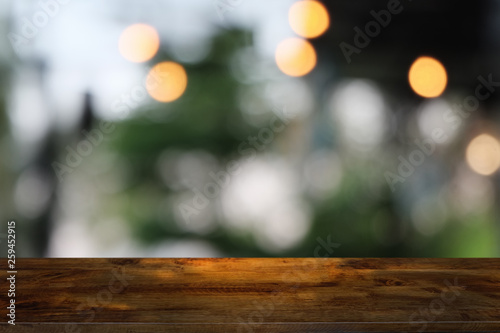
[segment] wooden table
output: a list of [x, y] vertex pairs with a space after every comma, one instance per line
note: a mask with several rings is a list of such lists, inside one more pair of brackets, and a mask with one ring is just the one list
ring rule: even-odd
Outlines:
[[7, 324], [8, 283], [0, 293], [2, 302], [2, 318], [0, 332], [55, 332], [119, 332], [138, 333], [161, 332], [355, 332], [373, 332], [500, 331], [500, 259], [415, 259], [387, 258], [365, 259], [341, 258], [285, 258], [149, 259], [62, 259], [18, 259], [16, 281], [16, 326]]

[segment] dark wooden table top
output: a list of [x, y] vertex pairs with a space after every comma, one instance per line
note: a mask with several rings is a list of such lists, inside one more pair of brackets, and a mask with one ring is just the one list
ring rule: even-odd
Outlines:
[[333, 258], [280, 258], [156, 259], [18, 259], [16, 265], [16, 326], [7, 324], [8, 284], [3, 282], [4, 290], [0, 291], [3, 319], [0, 323], [0, 332], [64, 332], [68, 333], [113, 332], [146, 333], [153, 332], [328, 332], [336, 331], [354, 332], [373, 332], [500, 331], [500, 259], [424, 259], [380, 258], [373, 259]]

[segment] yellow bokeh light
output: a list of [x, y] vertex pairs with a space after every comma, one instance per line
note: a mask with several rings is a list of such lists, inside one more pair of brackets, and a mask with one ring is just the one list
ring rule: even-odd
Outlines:
[[423, 56], [415, 60], [410, 69], [408, 74], [408, 78], [410, 85], [414, 91], [414, 92], [423, 97], [432, 98], [440, 96], [446, 88], [447, 82], [447, 74], [443, 65], [437, 60], [431, 57]]
[[122, 56], [126, 59], [133, 62], [144, 62], [151, 59], [157, 52], [159, 48], [159, 36], [155, 28], [145, 24], [135, 24], [126, 28], [122, 33], [119, 40], [119, 50]]
[[151, 97], [160, 102], [171, 102], [179, 98], [184, 92], [187, 86], [187, 75], [185, 70], [182, 65], [174, 62], [170, 62], [162, 62], [154, 66], [150, 71], [147, 77], [147, 83], [146, 88]]
[[282, 72], [290, 76], [299, 77], [307, 74], [316, 66], [316, 53], [314, 47], [309, 42], [299, 38], [289, 38], [284, 40], [276, 47], [275, 58], [277, 65]]
[[487, 134], [481, 134], [473, 139], [469, 144], [466, 150], [466, 160], [471, 169], [482, 175], [489, 175], [495, 172], [500, 166], [500, 144], [498, 140], [492, 136]]
[[303, 37], [308, 38], [314, 38], [319, 36], [325, 32], [328, 29], [330, 21], [328, 12], [323, 4], [317, 1], [311, 0], [296, 1], [290, 8], [289, 13], [289, 23], [294, 32]]

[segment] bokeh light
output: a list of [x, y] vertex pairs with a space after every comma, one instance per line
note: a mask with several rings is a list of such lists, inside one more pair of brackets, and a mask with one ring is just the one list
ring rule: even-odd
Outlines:
[[492, 136], [487, 134], [481, 134], [473, 139], [469, 144], [466, 151], [466, 159], [468, 164], [471, 168], [473, 170], [479, 174], [484, 175], [489, 175], [495, 172], [500, 166], [500, 144], [498, 140]]
[[388, 128], [389, 118], [387, 111], [387, 105], [379, 88], [374, 82], [368, 80], [358, 79], [346, 80], [342, 82], [336, 87], [328, 104], [331, 118], [337, 129], [342, 139], [347, 145], [360, 150], [371, 150], [381, 144], [384, 140]]
[[276, 62], [280, 70], [287, 75], [297, 77], [303, 76], [309, 73], [316, 65], [316, 52], [313, 46], [309, 42], [299, 38], [289, 38], [282, 41], [276, 48], [275, 57]]
[[447, 74], [443, 65], [437, 60], [431, 57], [423, 56], [415, 60], [409, 70], [408, 77], [409, 82], [414, 92], [423, 97], [428, 98], [432, 98], [440, 96], [446, 88], [447, 82]]
[[284, 250], [292, 248], [301, 242], [307, 234], [311, 221], [308, 205], [298, 196], [300, 185], [297, 175], [286, 161], [274, 155], [263, 155], [252, 160], [240, 161], [240, 170], [222, 191], [221, 198], [222, 213], [225, 217], [224, 225], [234, 232], [251, 234], [260, 248], [273, 253], [279, 253]]
[[442, 141], [436, 141], [437, 144], [450, 144], [459, 132], [461, 123], [450, 122], [447, 117], [453, 112], [451, 104], [443, 98], [427, 99], [418, 107], [416, 117], [416, 124], [420, 133], [423, 137], [432, 137], [435, 130], [439, 128], [442, 129], [444, 133]]
[[133, 62], [144, 62], [150, 60], [157, 52], [159, 48], [159, 35], [154, 27], [144, 24], [135, 24], [126, 28], [122, 33], [119, 40], [119, 50], [122, 56], [126, 59]]
[[171, 102], [179, 98], [184, 92], [187, 86], [187, 75], [183, 66], [177, 63], [168, 61], [166, 62], [162, 62], [154, 66], [150, 71], [147, 78], [147, 90], [151, 97], [160, 102]]
[[320, 36], [328, 29], [330, 21], [328, 12], [322, 3], [312, 0], [305, 0], [303, 1], [298, 1], [291, 6], [289, 12], [289, 23], [294, 32], [303, 37], [308, 38], [314, 38]]

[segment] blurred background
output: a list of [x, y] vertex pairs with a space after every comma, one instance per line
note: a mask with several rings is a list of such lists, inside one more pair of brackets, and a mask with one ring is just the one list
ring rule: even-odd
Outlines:
[[0, 239], [5, 257], [7, 220], [16, 220], [16, 248], [20, 257], [265, 257], [269, 256], [438, 257], [496, 257], [500, 255], [500, 212], [499, 208], [500, 126], [500, 2], [412, 1], [270, 1], [228, 0], [199, 1], [91, 0], [10, 1], [0, 2]]

